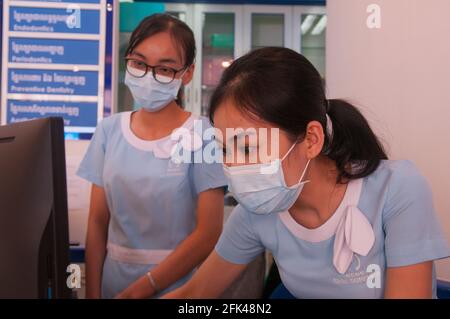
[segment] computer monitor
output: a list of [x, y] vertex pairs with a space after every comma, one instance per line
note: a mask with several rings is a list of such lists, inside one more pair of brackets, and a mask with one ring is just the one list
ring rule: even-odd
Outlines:
[[47, 118], [0, 126], [0, 298], [69, 298], [72, 294], [66, 283], [69, 274], [66, 272], [69, 261], [68, 217], [64, 137], [64, 127], [62, 118]]

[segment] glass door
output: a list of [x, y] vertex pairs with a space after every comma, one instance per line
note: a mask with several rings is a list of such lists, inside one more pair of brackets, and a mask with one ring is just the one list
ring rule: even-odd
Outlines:
[[306, 57], [316, 68], [325, 80], [326, 64], [326, 35], [327, 19], [326, 12], [324, 7], [299, 7], [295, 9], [295, 21], [294, 29], [296, 29], [296, 34], [295, 38], [296, 45], [296, 49]]
[[240, 53], [240, 45], [241, 41], [238, 34], [241, 16], [241, 11], [239, 6], [201, 5], [194, 5], [195, 33], [197, 40], [197, 56], [196, 71], [194, 77], [194, 94], [193, 98], [194, 112], [205, 116], [208, 114], [210, 98], [220, 79], [223, 72]]
[[[193, 5], [189, 4], [183, 4], [165, 3], [165, 12], [179, 19], [184, 22], [194, 31], [194, 27], [193, 23], [194, 19], [193, 14]], [[188, 85], [182, 88], [184, 90], [182, 96], [182, 103], [184, 108], [189, 111], [193, 111], [193, 85], [192, 81]]]
[[202, 58], [201, 63], [202, 72], [201, 76], [202, 80], [201, 91], [201, 114], [206, 115], [208, 111], [208, 106], [211, 95], [217, 85], [224, 70], [234, 60], [234, 37], [235, 15], [232, 13], [203, 13], [202, 48]]
[[285, 18], [284, 14], [258, 13], [251, 13], [251, 50], [269, 46], [281, 47], [285, 46], [284, 32]]
[[292, 43], [291, 27], [292, 21], [292, 6], [280, 6], [250, 5], [246, 5], [244, 8], [244, 48], [245, 52], [256, 49], [269, 46], [284, 47], [292, 48]]

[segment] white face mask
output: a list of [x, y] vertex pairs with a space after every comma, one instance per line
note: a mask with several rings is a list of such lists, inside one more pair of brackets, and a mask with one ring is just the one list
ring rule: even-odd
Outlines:
[[125, 83], [129, 88], [134, 99], [138, 106], [143, 107], [146, 111], [155, 112], [160, 110], [176, 99], [177, 95], [182, 83], [181, 78], [175, 79], [171, 82], [166, 84], [160, 83], [154, 79], [153, 74], [149, 71], [144, 77], [138, 78], [133, 76], [126, 72], [125, 77]]
[[285, 180], [281, 163], [293, 149], [296, 144], [294, 144], [282, 159], [277, 159], [270, 164], [260, 164], [233, 166], [229, 167], [224, 165], [224, 172], [228, 179], [229, 190], [240, 204], [249, 211], [256, 214], [265, 214], [281, 212], [288, 210], [295, 202], [300, 194], [304, 186], [308, 181], [302, 181], [310, 162], [308, 161], [298, 183], [291, 186], [287, 186]]

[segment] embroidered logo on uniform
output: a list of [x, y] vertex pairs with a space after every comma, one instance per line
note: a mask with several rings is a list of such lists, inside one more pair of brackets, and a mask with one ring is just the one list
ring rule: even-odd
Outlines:
[[168, 163], [166, 173], [167, 176], [180, 176], [185, 174], [185, 167], [186, 165], [182, 163], [177, 163], [173, 161], [169, 160]]
[[352, 266], [349, 271], [342, 275], [338, 277], [333, 278], [333, 282], [336, 284], [341, 285], [361, 284], [365, 283], [368, 288], [381, 288], [381, 267], [376, 264], [370, 264], [364, 268], [361, 263], [361, 257], [355, 254]]

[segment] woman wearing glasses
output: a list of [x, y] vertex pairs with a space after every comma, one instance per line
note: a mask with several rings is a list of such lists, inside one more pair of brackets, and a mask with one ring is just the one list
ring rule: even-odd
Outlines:
[[[105, 119], [99, 124], [77, 174], [92, 183], [92, 188], [86, 247], [86, 297], [91, 298], [148, 298], [173, 289], [186, 281], [195, 269], [212, 250], [221, 232], [223, 220], [223, 187], [226, 183], [221, 164], [174, 162], [171, 158], [172, 151], [181, 144], [171, 134], [179, 128], [191, 133], [194, 141], [203, 135], [194, 124], [200, 121], [204, 130], [209, 126], [209, 121], [194, 116], [180, 107], [180, 87], [189, 83], [193, 77], [195, 50], [195, 42], [192, 32], [186, 24], [168, 15], [160, 14], [145, 18], [132, 33], [125, 57], [127, 69], [125, 81], [140, 109], [134, 112], [119, 113]], [[191, 155], [202, 150], [203, 143], [186, 146]]]

